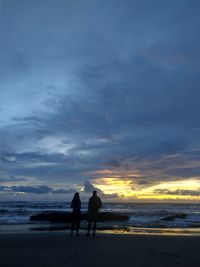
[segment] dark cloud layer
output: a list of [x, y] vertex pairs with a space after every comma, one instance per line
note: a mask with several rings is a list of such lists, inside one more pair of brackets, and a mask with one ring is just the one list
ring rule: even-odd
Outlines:
[[4, 192], [19, 193], [26, 193], [43, 194], [51, 193], [58, 194], [66, 194], [70, 193], [70, 194], [75, 192], [75, 190], [73, 189], [54, 189], [48, 186], [44, 185], [39, 185], [41, 186], [0, 186], [0, 192]]
[[[200, 55], [199, 51], [200, 39], [198, 32], [200, 3], [196, 0], [171, 1], [128, 1], [115, 0], [103, 1], [97, 0], [75, 1], [53, 0], [28, 2], [24, 0], [1, 0], [0, 5], [0, 32], [1, 36], [0, 49], [1, 60], [0, 65], [0, 182], [18, 182], [17, 186], [24, 186], [21, 177], [27, 181], [33, 179], [41, 181], [45, 184], [66, 183], [83, 185], [85, 180], [99, 177], [91, 174], [99, 170], [108, 169], [132, 178], [140, 186], [146, 186], [164, 181], [195, 177], [200, 178], [200, 123], [199, 118], [200, 110], [199, 69]], [[131, 175], [131, 171], [137, 172], [139, 176]]]

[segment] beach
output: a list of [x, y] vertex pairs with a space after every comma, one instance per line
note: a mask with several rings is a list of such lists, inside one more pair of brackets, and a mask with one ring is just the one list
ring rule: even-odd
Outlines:
[[199, 252], [200, 242], [200, 236], [157, 235], [127, 234], [99, 233], [94, 237], [86, 237], [83, 231], [79, 237], [74, 236], [70, 238], [69, 231], [61, 231], [59, 232], [41, 232], [19, 233], [4, 233], [0, 234], [0, 251], [1, 267], [46, 267], [91, 266], [113, 266], [117, 266], [160, 267], [174, 266], [187, 267], [200, 267], [200, 256]]

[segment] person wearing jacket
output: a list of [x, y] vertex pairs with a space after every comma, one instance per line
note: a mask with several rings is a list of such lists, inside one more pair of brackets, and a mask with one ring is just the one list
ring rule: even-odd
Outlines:
[[88, 204], [88, 221], [87, 236], [91, 235], [90, 234], [91, 224], [93, 221], [93, 236], [95, 236], [96, 228], [97, 219], [98, 219], [99, 210], [102, 206], [102, 204], [101, 200], [99, 196], [97, 196], [97, 191], [95, 190], [94, 189], [92, 197], [90, 197]]

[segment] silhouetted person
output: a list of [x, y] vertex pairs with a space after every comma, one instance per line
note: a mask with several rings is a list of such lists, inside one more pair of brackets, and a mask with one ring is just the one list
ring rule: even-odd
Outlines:
[[89, 199], [88, 206], [88, 223], [87, 236], [89, 236], [90, 232], [91, 224], [93, 221], [93, 236], [95, 236], [96, 226], [97, 221], [98, 217], [99, 210], [102, 206], [102, 203], [100, 197], [97, 196], [97, 191], [93, 191], [93, 196]]
[[78, 237], [80, 225], [80, 215], [81, 203], [79, 195], [79, 193], [75, 193], [71, 203], [71, 208], [73, 209], [72, 216], [71, 232], [71, 236], [73, 236], [74, 226], [76, 229], [76, 233]]

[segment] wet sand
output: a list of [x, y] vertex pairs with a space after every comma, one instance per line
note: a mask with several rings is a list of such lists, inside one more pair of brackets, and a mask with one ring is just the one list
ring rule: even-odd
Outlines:
[[157, 267], [175, 266], [186, 267], [200, 267], [200, 236], [175, 236], [119, 234], [99, 234], [95, 237], [86, 237], [84, 233], [78, 237], [70, 237], [68, 232], [44, 232], [22, 233], [10, 233], [0, 234], [0, 267], [65, 267], [72, 266], [79, 267], [90, 266], [103, 267], [107, 266], [116, 267], [120, 266]]

